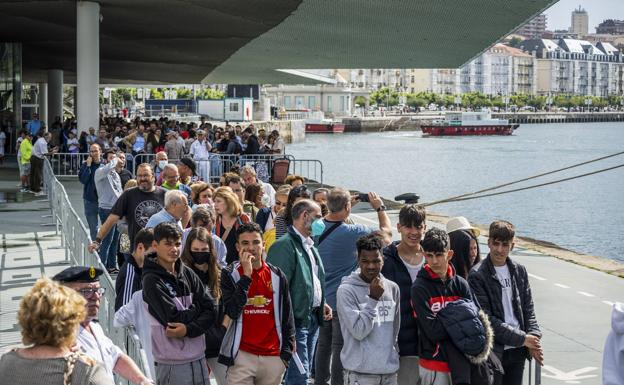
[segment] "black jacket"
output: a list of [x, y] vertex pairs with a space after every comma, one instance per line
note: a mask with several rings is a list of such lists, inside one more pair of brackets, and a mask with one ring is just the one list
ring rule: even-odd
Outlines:
[[[473, 303], [465, 299], [459, 299], [450, 303], [439, 312], [437, 316], [444, 326], [453, 344], [462, 352], [467, 355], [476, 356], [482, 353], [486, 350], [486, 346], [487, 340], [485, 327], [479, 318], [479, 308]], [[488, 355], [490, 350], [487, 350]]]
[[247, 146], [243, 154], [250, 155], [259, 154], [260, 150], [260, 148], [257, 136], [252, 134], [247, 140]]
[[437, 316], [438, 311], [445, 307], [447, 303], [463, 298], [470, 300], [477, 303], [467, 282], [462, 278], [456, 275], [454, 270], [450, 264], [447, 272], [448, 278], [444, 282], [432, 271], [428, 264], [425, 264], [418, 274], [411, 291], [412, 304], [417, 318], [419, 330], [419, 359], [420, 366], [433, 371], [449, 372], [448, 360], [442, 348], [443, 343], [450, 343], [448, 334], [444, 326]]
[[[205, 358], [214, 358], [218, 357], [221, 344], [226, 331], [226, 329], [222, 324], [224, 318], [225, 312], [223, 301], [219, 300], [217, 303], [217, 313], [213, 323], [205, 332], [206, 347], [205, 352]], [[209, 290], [208, 274], [194, 267], [190, 267], [197, 275], [204, 284], [207, 290]]]
[[142, 289], [142, 269], [137, 264], [132, 255], [130, 255], [127, 260], [123, 263], [121, 267], [115, 283], [116, 296], [115, 301], [115, 312], [124, 305], [130, 302], [133, 293]]
[[272, 208], [270, 207], [264, 207], [257, 212], [256, 216], [255, 221], [260, 227], [263, 231], [264, 231], [266, 224], [271, 213]]
[[[172, 275], [157, 263], [154, 258], [146, 258], [143, 270], [143, 297], [148, 306], [149, 313], [165, 328], [169, 322], [184, 323], [187, 329], [187, 336], [192, 338], [203, 335], [214, 323], [217, 312], [214, 300], [196, 274], [178, 259], [175, 264], [176, 275]], [[179, 309], [178, 303], [183, 303], [187, 309]]]
[[399, 286], [400, 294], [400, 311], [401, 317], [398, 338], [399, 354], [402, 356], [418, 356], [418, 325], [415, 317], [411, 299], [411, 288], [413, 283], [410, 275], [405, 265], [402, 261], [398, 253], [397, 246], [399, 242], [395, 242], [383, 249], [384, 259], [384, 264], [381, 272], [384, 277], [394, 282]]
[[512, 303], [515, 316], [519, 323], [519, 329], [514, 329], [505, 323], [505, 315], [502, 300], [502, 287], [489, 255], [485, 259], [474, 266], [469, 275], [469, 283], [482, 309], [489, 317], [494, 331], [495, 339], [494, 351], [501, 356], [506, 345], [522, 348], [526, 334], [530, 334], [541, 337], [541, 333], [535, 315], [531, 291], [525, 267], [507, 258], [507, 262], [512, 282]]

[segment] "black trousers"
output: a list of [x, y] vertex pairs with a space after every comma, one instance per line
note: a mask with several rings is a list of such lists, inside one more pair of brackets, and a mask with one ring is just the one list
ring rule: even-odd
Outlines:
[[43, 175], [43, 167], [44, 161], [33, 154], [30, 159], [31, 169], [29, 178], [30, 190], [34, 192], [41, 192], [41, 186]]
[[514, 348], [505, 350], [501, 360], [504, 371], [504, 375], [496, 374], [495, 377], [495, 385], [522, 385], [522, 382], [525, 364], [527, 360], [527, 351], [525, 347], [521, 347], [519, 348]]

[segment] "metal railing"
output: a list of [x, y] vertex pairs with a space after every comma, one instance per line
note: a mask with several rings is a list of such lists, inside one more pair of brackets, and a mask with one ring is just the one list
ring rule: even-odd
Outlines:
[[[44, 162], [43, 174], [44, 188], [49, 200], [53, 219], [56, 224], [57, 230], [61, 228], [61, 244], [65, 251], [65, 260], [73, 265], [92, 266], [97, 266], [105, 272], [100, 279], [101, 285], [106, 291], [101, 300], [98, 320], [106, 335], [118, 346], [126, 351], [147, 377], [153, 378], [138, 337], [132, 328], [113, 328], [115, 295], [115, 285], [96, 252], [90, 254], [88, 247], [91, 241], [88, 230], [72, 206], [63, 184], [56, 177], [51, 163], [47, 158]], [[120, 378], [116, 378], [116, 383], [127, 383]]]
[[[300, 175], [309, 180], [323, 184], [323, 166], [321, 160], [303, 159], [296, 159], [293, 155], [271, 154], [264, 154], [244, 155], [211, 153], [207, 159], [194, 160], [197, 174], [204, 180], [214, 184], [218, 184], [222, 175], [228, 172], [235, 171], [236, 167], [251, 166], [256, 170], [258, 178], [264, 182], [272, 181], [274, 162], [279, 159], [286, 159], [290, 161], [289, 173]], [[50, 156], [50, 162], [54, 175], [63, 177], [72, 176], [78, 176], [81, 164], [89, 157], [89, 153], [56, 153]], [[137, 166], [143, 163], [148, 163], [154, 166], [156, 154], [140, 154], [136, 155], [126, 154], [126, 168], [136, 174]], [[169, 163], [175, 163], [179, 159], [168, 159]]]
[[324, 185], [323, 176], [323, 165], [320, 160], [304, 159], [292, 159], [290, 163], [289, 173], [303, 176], [310, 181], [318, 182], [320, 185]]

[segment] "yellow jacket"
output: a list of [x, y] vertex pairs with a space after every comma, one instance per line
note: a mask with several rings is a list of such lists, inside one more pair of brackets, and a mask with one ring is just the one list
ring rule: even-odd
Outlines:
[[32, 149], [33, 145], [32, 144], [28, 138], [25, 138], [20, 145], [20, 149], [19, 150], [21, 155], [20, 159], [20, 163], [22, 164], [26, 164], [30, 163], [30, 159], [32, 154]]

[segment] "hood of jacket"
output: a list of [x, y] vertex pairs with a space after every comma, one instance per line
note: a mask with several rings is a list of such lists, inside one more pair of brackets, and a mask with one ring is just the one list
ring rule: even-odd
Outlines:
[[[443, 283], [442, 279], [432, 270], [428, 264], [425, 264], [422, 269], [418, 272], [417, 278], [423, 278], [429, 281], [440, 283]], [[449, 262], [447, 269], [447, 279], [451, 279], [456, 275], [455, 270]]]
[[156, 253], [149, 253], [145, 257], [142, 273], [143, 277], [152, 274], [156, 275], [164, 281], [171, 283], [176, 283], [181, 280], [183, 280], [183, 275], [184, 266], [179, 258], [175, 263], [175, 275], [168, 272], [165, 268], [158, 264], [156, 257]]

